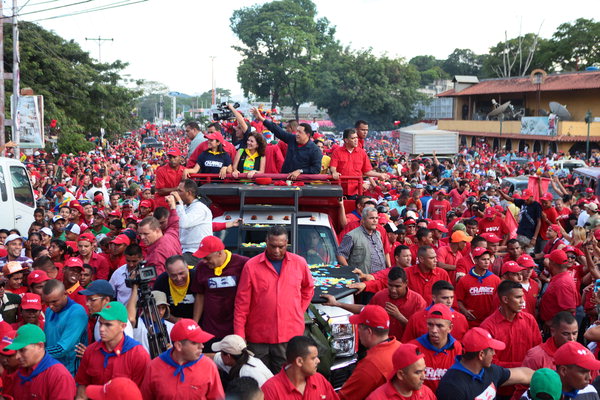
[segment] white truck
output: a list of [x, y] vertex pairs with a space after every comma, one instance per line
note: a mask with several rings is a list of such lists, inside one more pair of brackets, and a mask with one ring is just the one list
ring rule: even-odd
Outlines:
[[412, 130], [400, 129], [399, 151], [413, 155], [423, 154], [426, 155], [432, 155], [434, 151], [439, 155], [454, 155], [458, 153], [459, 143], [459, 136], [458, 132], [442, 130], [416, 129]]
[[24, 165], [20, 161], [0, 156], [0, 227], [6, 229], [18, 229], [22, 235], [26, 235], [31, 224], [34, 220], [34, 212], [36, 205], [32, 187], [27, 170]]

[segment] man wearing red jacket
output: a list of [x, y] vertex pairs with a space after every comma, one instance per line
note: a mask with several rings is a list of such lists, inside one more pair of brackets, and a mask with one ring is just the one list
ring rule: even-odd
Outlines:
[[144, 400], [170, 400], [200, 398], [210, 400], [220, 400], [224, 398], [224, 392], [216, 364], [208, 357], [202, 354], [204, 343], [211, 340], [214, 336], [204, 331], [192, 319], [180, 319], [173, 327], [170, 334], [173, 347], [151, 361], [146, 371], [141, 388]]
[[28, 324], [19, 328], [15, 338], [11, 344], [5, 347], [5, 351], [12, 350], [18, 351], [16, 356], [21, 367], [18, 371], [19, 377], [14, 386], [14, 399], [30, 399], [34, 398], [58, 400], [72, 400], [76, 394], [75, 381], [65, 366], [46, 353], [45, 348], [46, 336], [39, 326]]
[[314, 293], [314, 282], [305, 259], [295, 254], [287, 252], [288, 236], [287, 231], [283, 226], [275, 225], [267, 232], [265, 252], [248, 260], [242, 272], [238, 288], [234, 309], [234, 333], [246, 339], [248, 346], [274, 373], [278, 373], [285, 362], [285, 349], [288, 341], [295, 336], [302, 335], [304, 331], [304, 313], [310, 303]]

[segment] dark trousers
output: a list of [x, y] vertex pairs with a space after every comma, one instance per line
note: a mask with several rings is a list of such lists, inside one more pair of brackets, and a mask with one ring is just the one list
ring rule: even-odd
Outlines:
[[268, 344], [266, 343], [248, 343], [248, 347], [254, 354], [258, 358], [275, 374], [279, 373], [286, 361], [286, 354], [287, 343]]

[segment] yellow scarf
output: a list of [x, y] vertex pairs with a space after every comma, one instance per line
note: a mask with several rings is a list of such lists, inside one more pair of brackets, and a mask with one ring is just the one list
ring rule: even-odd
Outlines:
[[174, 306], [176, 306], [185, 298], [190, 281], [190, 274], [188, 274], [186, 282], [184, 286], [176, 286], [170, 278], [168, 279], [170, 291]]
[[211, 154], [216, 155], [223, 154], [224, 152], [225, 151], [218, 152], [220, 151], [215, 151], [209, 150], [208, 152]]
[[217, 276], [221, 276], [222, 273], [225, 267], [227, 266], [231, 259], [232, 254], [229, 250], [225, 250], [226, 258], [224, 262], [221, 266], [215, 268], [214, 270], [214, 274]]
[[253, 155], [246, 149], [245, 150], [245, 154], [246, 152], [247, 158], [248, 158], [253, 160], [257, 158], [259, 154], [258, 153], [256, 150]]

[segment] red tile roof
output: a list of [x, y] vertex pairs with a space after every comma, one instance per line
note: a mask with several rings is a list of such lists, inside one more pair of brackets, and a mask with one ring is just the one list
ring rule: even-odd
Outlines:
[[[488, 94], [533, 92], [537, 91], [537, 85], [533, 84], [530, 77], [520, 77], [516, 78], [507, 78], [484, 80], [457, 93], [452, 89], [437, 95], [439, 97], [451, 97]], [[540, 87], [540, 91], [546, 92], [551, 91], [581, 90], [600, 89], [600, 71], [590, 71], [586, 72], [555, 74], [548, 75]]]

